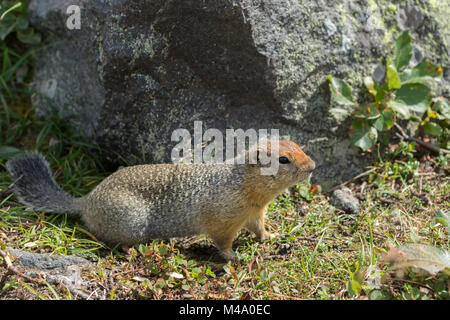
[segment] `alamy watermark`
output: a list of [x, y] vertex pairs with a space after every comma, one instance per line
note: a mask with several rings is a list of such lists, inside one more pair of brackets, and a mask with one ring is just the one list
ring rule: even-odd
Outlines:
[[203, 125], [202, 121], [195, 121], [193, 138], [189, 130], [183, 128], [177, 129], [172, 132], [171, 141], [177, 142], [171, 153], [171, 159], [173, 163], [192, 163], [196, 164], [203, 163], [230, 164], [257, 164], [261, 165], [261, 175], [273, 175], [278, 172], [279, 164], [279, 129], [259, 129], [258, 131], [254, 129], [225, 129], [225, 137], [220, 129], [210, 128], [203, 132]]
[[81, 29], [81, 10], [80, 6], [76, 5], [70, 5], [69, 7], [68, 5], [66, 12], [69, 16], [66, 21], [66, 27], [70, 30], [77, 30]]

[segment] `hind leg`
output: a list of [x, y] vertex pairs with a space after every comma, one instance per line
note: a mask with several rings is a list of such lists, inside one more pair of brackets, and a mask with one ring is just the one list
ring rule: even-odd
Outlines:
[[219, 250], [221, 255], [225, 260], [234, 262], [239, 261], [239, 257], [238, 256], [232, 249], [232, 242], [234, 238], [235, 237], [226, 236], [228, 237], [213, 237], [213, 240]]
[[215, 226], [217, 225], [212, 226], [210, 225], [205, 231], [212, 239], [216, 245], [220, 252], [221, 256], [225, 258], [228, 261], [237, 261], [240, 259], [237, 255], [232, 249], [232, 243], [240, 228], [234, 226], [230, 226], [227, 228], [222, 228]]

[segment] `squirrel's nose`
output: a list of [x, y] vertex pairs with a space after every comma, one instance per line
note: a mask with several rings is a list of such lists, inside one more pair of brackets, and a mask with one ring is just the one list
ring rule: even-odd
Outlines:
[[308, 157], [308, 161], [304, 164], [303, 168], [308, 172], [312, 172], [315, 168], [316, 167], [315, 163], [312, 159]]
[[301, 170], [304, 171], [309, 172], [313, 172], [316, 167], [316, 163], [310, 158], [308, 158], [308, 161], [303, 162], [302, 167], [301, 165]]

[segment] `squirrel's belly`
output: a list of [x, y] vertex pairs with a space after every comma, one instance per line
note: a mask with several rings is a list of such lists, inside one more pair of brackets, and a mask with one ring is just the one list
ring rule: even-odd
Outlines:
[[200, 230], [191, 224], [186, 221], [182, 221], [174, 219], [165, 219], [163, 225], [157, 220], [150, 220], [148, 224], [145, 227], [145, 231], [143, 235], [147, 240], [158, 239], [165, 239], [179, 237], [183, 237], [192, 236], [200, 233]]
[[170, 211], [164, 212], [148, 208], [137, 210], [134, 207], [127, 210], [115, 210], [112, 208], [107, 209], [103, 207], [93, 211], [90, 210], [81, 216], [88, 229], [98, 238], [108, 243], [119, 243], [125, 245], [131, 245], [148, 242], [154, 239], [166, 239], [170, 238], [191, 236], [201, 233], [199, 226], [193, 218], [196, 215], [187, 214], [183, 212]]

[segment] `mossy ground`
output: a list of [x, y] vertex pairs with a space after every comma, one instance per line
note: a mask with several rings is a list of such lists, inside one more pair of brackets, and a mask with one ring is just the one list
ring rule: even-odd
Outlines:
[[[30, 211], [20, 204], [8, 188], [12, 182], [5, 169], [5, 163], [10, 154], [3, 153], [0, 159], [0, 244], [34, 252], [46, 252], [56, 254], [76, 254], [93, 262], [95, 268], [84, 271], [83, 276], [91, 284], [84, 290], [94, 299], [449, 299], [449, 278], [443, 275], [428, 277], [409, 272], [402, 279], [397, 277], [382, 260], [390, 246], [414, 242], [449, 249], [449, 236], [445, 227], [432, 219], [438, 211], [448, 212], [450, 201], [449, 169], [448, 158], [415, 153], [415, 157], [400, 152], [396, 157], [391, 154], [381, 155], [369, 174], [348, 184], [361, 202], [361, 212], [357, 215], [348, 215], [329, 204], [329, 196], [306, 184], [297, 186], [291, 194], [282, 194], [270, 205], [267, 217], [267, 229], [279, 236], [263, 243], [256, 242], [252, 234], [243, 231], [235, 240], [233, 248], [243, 258], [240, 263], [227, 264], [221, 259], [212, 243], [204, 236], [188, 239], [179, 239], [164, 243], [156, 241], [131, 248], [126, 253], [118, 248], [109, 248], [98, 242], [77, 220], [66, 216]], [[77, 196], [87, 193], [109, 174], [97, 159], [93, 147], [85, 144], [56, 117], [38, 119], [34, 117], [26, 94], [17, 94], [7, 99], [9, 123], [2, 126], [1, 145], [9, 147], [8, 151], [39, 149], [50, 162], [57, 181], [70, 193]], [[40, 284], [29, 282], [17, 275], [7, 273], [4, 260], [0, 258], [0, 299], [76, 299], [64, 285]], [[1, 113], [3, 125], [5, 117], [5, 108]]]

